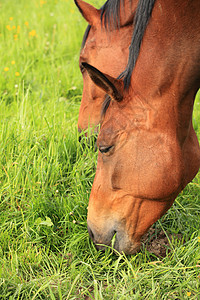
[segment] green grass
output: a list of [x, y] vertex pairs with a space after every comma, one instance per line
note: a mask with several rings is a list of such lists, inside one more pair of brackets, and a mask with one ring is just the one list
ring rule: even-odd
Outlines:
[[[155, 224], [155, 228], [161, 228], [169, 233], [182, 233], [183, 240], [174, 239], [170, 246], [171, 250], [166, 257], [162, 259], [151, 254], [145, 248], [139, 253], [130, 257], [113, 252], [110, 248], [104, 253], [98, 252], [89, 239], [86, 226], [87, 208], [89, 196], [95, 172], [97, 154], [93, 149], [93, 144], [80, 145], [78, 141], [77, 128], [77, 120], [82, 90], [82, 79], [78, 67], [79, 50], [86, 25], [72, 1], [67, 0], [27, 1], [23, 0], [15, 1], [7, 0], [0, 3], [1, 14], [0, 29], [0, 51], [1, 55], [0, 76], [0, 148], [1, 152], [0, 163], [0, 299], [182, 299], [200, 299], [200, 221], [200, 175], [195, 178], [178, 197], [173, 206], [162, 219]], [[200, 139], [200, 113], [199, 109], [200, 95], [197, 95], [194, 114], [194, 126]], [[104, 1], [89, 2], [101, 5]]]

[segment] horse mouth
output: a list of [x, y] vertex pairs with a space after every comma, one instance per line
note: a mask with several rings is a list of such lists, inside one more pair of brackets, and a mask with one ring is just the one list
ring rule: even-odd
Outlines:
[[93, 243], [94, 243], [96, 249], [101, 251], [105, 253], [106, 249], [111, 249], [114, 253], [119, 254], [125, 253], [126, 255], [130, 255], [134, 254], [140, 250], [140, 243], [134, 243], [129, 240], [125, 237], [121, 238], [121, 234], [114, 230], [112, 233], [112, 236], [109, 241], [107, 240], [106, 239], [106, 243], [98, 242], [93, 239]]
[[114, 230], [112, 234], [112, 237], [109, 243], [105, 244], [101, 243], [96, 243], [98, 242], [93, 241], [96, 249], [105, 252], [106, 249], [108, 248], [112, 249], [117, 250], [118, 246], [117, 243], [118, 245], [117, 238], [117, 232]]

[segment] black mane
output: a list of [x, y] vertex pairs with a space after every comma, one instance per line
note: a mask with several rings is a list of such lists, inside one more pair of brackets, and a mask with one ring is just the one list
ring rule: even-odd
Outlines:
[[[101, 8], [101, 21], [103, 24], [103, 15], [104, 17], [104, 24], [105, 28], [110, 30], [111, 27], [114, 26], [114, 29], [120, 28], [120, 9], [121, 5], [122, 5], [124, 9], [124, 0], [107, 0], [103, 6]], [[131, 4], [132, 1], [133, 0], [129, 0]]]
[[[121, 73], [118, 77], [118, 79], [124, 78], [124, 88], [129, 88], [132, 72], [134, 68], [139, 54], [140, 48], [142, 42], [143, 36], [147, 26], [156, 0], [139, 0], [134, 21], [134, 29], [131, 44], [129, 48], [129, 57], [127, 66], [124, 72]], [[102, 119], [105, 114], [110, 104], [111, 100], [110, 96], [106, 95], [102, 106], [101, 117]], [[109, 0], [105, 3], [109, 2]]]
[[139, 2], [136, 10], [136, 14], [134, 20], [134, 29], [131, 44], [129, 48], [129, 54], [128, 63], [126, 68], [124, 72], [119, 76], [120, 78], [124, 77], [124, 88], [129, 88], [132, 72], [134, 68], [139, 54], [140, 48], [144, 34], [150, 18], [156, 0], [139, 0]]

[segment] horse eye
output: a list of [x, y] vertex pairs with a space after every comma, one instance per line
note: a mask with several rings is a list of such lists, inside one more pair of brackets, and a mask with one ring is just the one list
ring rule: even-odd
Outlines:
[[113, 144], [112, 146], [99, 146], [99, 150], [100, 152], [105, 154], [106, 153], [110, 152], [110, 150], [114, 148]]

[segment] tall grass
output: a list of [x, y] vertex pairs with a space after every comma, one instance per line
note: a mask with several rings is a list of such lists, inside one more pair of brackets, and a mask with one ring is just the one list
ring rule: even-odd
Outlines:
[[[0, 167], [0, 299], [153, 299], [199, 299], [200, 295], [200, 200], [199, 189], [200, 179], [199, 174], [178, 197], [173, 206], [163, 218], [155, 224], [155, 228], [161, 228], [167, 233], [182, 233], [182, 239], [174, 238], [166, 257], [162, 259], [150, 253], [144, 248], [140, 253], [128, 257], [115, 252], [108, 248], [105, 253], [98, 252], [89, 239], [86, 226], [87, 206], [95, 171], [97, 154], [90, 143], [83, 146], [79, 144], [76, 126], [82, 89], [82, 79], [78, 67], [79, 50], [86, 25], [72, 1], [52, 0], [13, 1], [7, 0], [0, 3], [1, 16], [0, 31], [0, 50], [1, 54], [0, 77]], [[200, 139], [200, 117], [199, 106], [200, 100], [199, 95], [196, 100], [194, 115], [194, 126]], [[100, 6], [104, 1], [89, 1]]]

